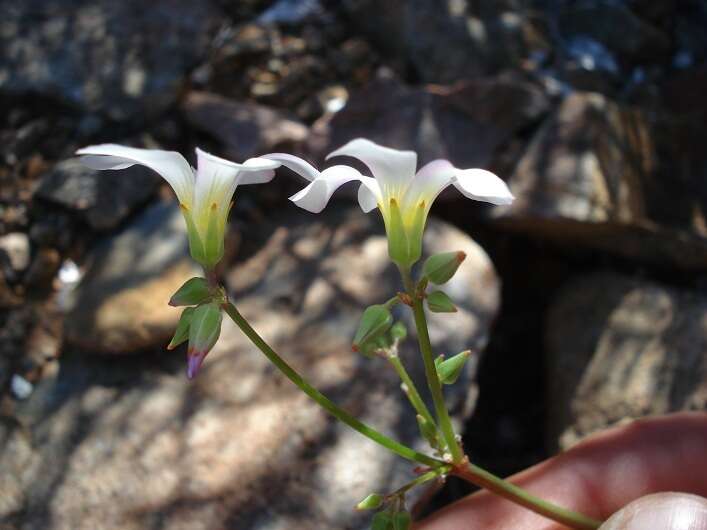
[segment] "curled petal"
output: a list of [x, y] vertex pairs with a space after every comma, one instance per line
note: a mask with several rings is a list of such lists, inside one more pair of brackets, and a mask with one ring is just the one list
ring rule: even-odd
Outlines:
[[402, 151], [381, 146], [367, 139], [359, 138], [351, 141], [328, 155], [327, 159], [337, 156], [350, 156], [358, 159], [366, 165], [378, 181], [382, 190], [386, 194], [402, 194], [414, 176], [417, 162], [417, 154], [412, 151]]
[[300, 207], [313, 213], [319, 213], [325, 208], [335, 190], [345, 183], [355, 180], [361, 180], [363, 177], [357, 170], [351, 167], [342, 165], [338, 165], [325, 169], [317, 178], [301, 191], [289, 198]]
[[192, 169], [182, 155], [176, 152], [170, 151], [136, 148], [123, 146], [115, 144], [100, 144], [79, 149], [76, 154], [81, 155], [81, 161], [89, 167], [100, 170], [113, 169], [124, 169], [136, 164], [143, 165], [155, 171], [167, 181], [174, 190], [180, 202], [188, 206], [192, 204], [193, 198], [194, 177]]
[[270, 153], [259, 158], [267, 159], [275, 161], [293, 171], [309, 181], [313, 181], [320, 176], [320, 172], [313, 166], [303, 159], [295, 156], [284, 153]]
[[511, 203], [515, 199], [504, 181], [494, 174], [488, 171], [480, 169], [457, 170], [452, 180], [452, 184], [464, 195], [469, 198], [490, 203], [497, 205], [506, 205]]
[[368, 213], [377, 207], [379, 202], [382, 200], [380, 188], [376, 180], [370, 177], [361, 176], [361, 181], [362, 183], [358, 190], [358, 201], [360, 206], [364, 213]]

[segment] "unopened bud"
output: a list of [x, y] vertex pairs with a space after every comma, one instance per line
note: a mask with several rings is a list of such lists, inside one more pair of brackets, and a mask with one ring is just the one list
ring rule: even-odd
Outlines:
[[196, 307], [193, 314], [189, 328], [189, 338], [187, 375], [190, 380], [195, 377], [203, 361], [206, 356], [216, 343], [220, 334], [222, 319], [222, 315], [220, 307], [215, 303], [208, 303]]
[[174, 306], [186, 306], [197, 305], [207, 301], [211, 295], [208, 283], [205, 278], [195, 277], [188, 280], [176, 291], [169, 301], [169, 305]]
[[417, 413], [416, 417], [420, 431], [424, 439], [434, 448], [436, 448], [438, 444], [437, 441], [437, 430], [435, 425], [421, 415]]
[[393, 322], [393, 318], [389, 310], [383, 305], [378, 304], [367, 307], [363, 314], [357, 331], [354, 338], [352, 347], [356, 351], [362, 350], [366, 346], [374, 343], [375, 340], [380, 337], [389, 330]]
[[435, 254], [429, 257], [425, 262], [423, 266], [423, 275], [433, 283], [440, 285], [445, 283], [453, 277], [459, 266], [466, 258], [466, 254], [462, 251]]
[[434, 291], [427, 296], [427, 303], [428, 307], [432, 312], [441, 313], [457, 312], [457, 308], [449, 297], [443, 291]]
[[404, 340], [407, 336], [407, 329], [402, 322], [399, 321], [394, 323], [390, 330], [390, 334], [393, 340], [400, 341]]
[[366, 510], [377, 509], [382, 505], [384, 498], [381, 494], [375, 493], [371, 493], [360, 502], [357, 504], [356, 509], [359, 510]]
[[437, 373], [440, 380], [443, 384], [451, 384], [455, 383], [460, 375], [467, 360], [471, 354], [471, 350], [466, 350], [446, 360], [436, 363]]
[[188, 307], [183, 310], [173, 337], [167, 347], [168, 350], [172, 350], [184, 342], [189, 339], [189, 329], [195, 308], [191, 307]]

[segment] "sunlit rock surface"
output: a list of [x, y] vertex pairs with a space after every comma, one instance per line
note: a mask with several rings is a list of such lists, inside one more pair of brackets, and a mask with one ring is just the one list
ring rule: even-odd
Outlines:
[[[17, 416], [25, 427], [8, 426], [1, 455], [0, 516], [21, 528], [72, 529], [275, 529], [368, 528], [369, 516], [352, 509], [369, 491], [390, 491], [413, 477], [411, 464], [389, 454], [355, 432], [335, 422], [275, 370], [228, 320], [219, 342], [193, 383], [185, 379], [185, 351], [159, 352], [155, 356], [97, 357], [66, 351], [55, 374], [41, 382], [29, 399], [18, 406]], [[380, 218], [350, 208], [337, 212], [337, 201], [320, 217], [294, 210], [252, 226], [238, 263], [227, 271], [226, 278], [232, 298], [263, 337], [322, 391], [351, 412], [397, 439], [422, 449], [415, 421], [392, 370], [380, 359], [370, 360], [351, 351], [350, 342], [363, 306], [390, 298], [399, 288], [389, 261]], [[446, 224], [431, 220], [425, 245], [429, 251], [464, 250], [469, 256], [455, 278], [445, 289], [460, 306], [458, 314], [430, 319], [435, 351], [451, 354], [468, 347], [482, 348], [498, 306], [500, 285], [492, 265], [483, 250], [466, 235]], [[445, 389], [456, 419], [467, 417], [475, 395], [473, 381], [478, 353], [463, 378], [454, 386]], [[406, 340], [401, 355], [418, 382], [423, 370], [412, 338]]]
[[66, 336], [69, 344], [80, 347], [90, 353], [104, 354], [133, 353], [137, 351], [167, 345], [180, 316], [180, 310], [167, 305], [169, 298], [188, 279], [201, 273], [189, 254], [184, 220], [176, 204], [158, 203], [147, 209], [131, 223], [115, 236], [108, 236], [100, 241], [87, 260], [87, 272], [73, 294], [72, 307], [66, 318]]
[[563, 289], [550, 309], [546, 327], [551, 437], [560, 436], [559, 443], [564, 448], [575, 443], [578, 439], [623, 420], [683, 410], [705, 410], [707, 406], [707, 299], [703, 293], [680, 289], [612, 273], [598, 273], [570, 281]]

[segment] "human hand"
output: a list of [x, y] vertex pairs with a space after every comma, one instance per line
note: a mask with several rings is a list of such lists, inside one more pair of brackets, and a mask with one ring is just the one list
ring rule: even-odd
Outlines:
[[[666, 416], [639, 420], [596, 435], [564, 453], [535, 466], [511, 478], [512, 482], [549, 501], [603, 521], [619, 510], [617, 514], [602, 526], [601, 530], [635, 530], [639, 528], [649, 530], [707, 530], [707, 500], [692, 496], [692, 504], [682, 499], [651, 495], [658, 492], [684, 492], [707, 497], [707, 413], [678, 413]], [[416, 526], [416, 530], [560, 530], [564, 527], [483, 490], [441, 510]]]

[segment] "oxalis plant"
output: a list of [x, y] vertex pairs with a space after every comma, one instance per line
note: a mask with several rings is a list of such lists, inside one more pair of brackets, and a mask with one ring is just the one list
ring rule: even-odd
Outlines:
[[[439, 288], [452, 278], [466, 257], [463, 252], [453, 251], [432, 255], [412, 274], [421, 257], [423, 234], [430, 207], [440, 192], [451, 184], [468, 198], [498, 204], [508, 204], [514, 199], [504, 182], [492, 173], [481, 169], [458, 169], [446, 160], [434, 160], [416, 172], [417, 156], [414, 152], [390, 149], [364, 139], [355, 139], [330, 154], [327, 158], [347, 156], [358, 159], [370, 169], [370, 177], [347, 165], [334, 165], [320, 171], [301, 158], [282, 153], [272, 153], [237, 164], [198, 150], [196, 170], [177, 152], [133, 148], [112, 144], [90, 146], [77, 151], [85, 165], [98, 170], [123, 169], [136, 164], [147, 166], [162, 176], [175, 191], [187, 226], [191, 257], [204, 268], [204, 276], [190, 279], [170, 298], [169, 305], [185, 307], [168, 350], [187, 341], [187, 377], [192, 379], [219, 338], [223, 315], [227, 315], [278, 370], [331, 415], [386, 449], [417, 464], [415, 479], [391, 493], [371, 493], [356, 506], [359, 510], [377, 510], [372, 519], [372, 530], [403, 530], [411, 527], [411, 517], [405, 506], [405, 495], [416, 486], [455, 475], [569, 527], [583, 530], [598, 528], [601, 522], [543, 500], [475, 465], [463, 451], [460, 437], [455, 432], [444, 400], [443, 387], [455, 382], [471, 352], [466, 351], [447, 357], [434, 355], [429, 335], [425, 310], [444, 313], [457, 311], [451, 299]], [[215, 269], [224, 256], [225, 225], [237, 185], [269, 182], [282, 165], [311, 182], [290, 199], [298, 206], [316, 214], [324, 209], [336, 189], [349, 181], [359, 181], [358, 200], [364, 213], [378, 208], [385, 224], [390, 258], [400, 272], [402, 290], [394, 297], [365, 309], [352, 342], [353, 350], [369, 357], [380, 357], [390, 363], [402, 381], [401, 386], [414, 410], [421, 434], [431, 449], [424, 454], [389, 437], [351, 415], [322, 394], [280, 357], [242, 316], [220, 282]], [[391, 310], [396, 305], [406, 306], [412, 312], [433, 410], [429, 409], [397, 353], [399, 344], [408, 334], [402, 322], [394, 322]]]

